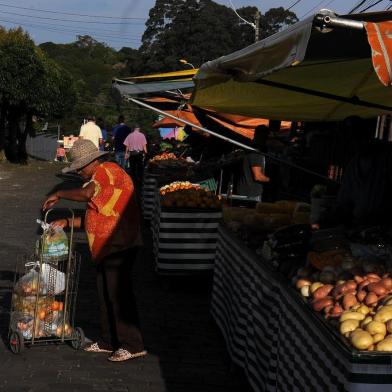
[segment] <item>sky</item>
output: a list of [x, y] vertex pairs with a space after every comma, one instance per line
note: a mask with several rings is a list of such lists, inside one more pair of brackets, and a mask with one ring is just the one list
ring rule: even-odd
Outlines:
[[[124, 46], [138, 48], [141, 40], [150, 8], [154, 6], [156, 0], [0, 0], [0, 25], [9, 28], [21, 25], [27, 31], [37, 44], [50, 41], [57, 43], [66, 43], [75, 41], [77, 35], [89, 34], [99, 41], [106, 43], [110, 46], [119, 49]], [[322, 8], [328, 8], [342, 14], [346, 12], [359, 2], [359, 0], [300, 0], [292, 9], [300, 19], [313, 13]], [[231, 0], [236, 9], [245, 6], [256, 6], [263, 12], [273, 7], [281, 6], [287, 8], [298, 2], [295, 0]], [[383, 0], [380, 4], [371, 10], [381, 10], [392, 4], [392, 0]], [[215, 0], [216, 2], [230, 7], [230, 0]]]

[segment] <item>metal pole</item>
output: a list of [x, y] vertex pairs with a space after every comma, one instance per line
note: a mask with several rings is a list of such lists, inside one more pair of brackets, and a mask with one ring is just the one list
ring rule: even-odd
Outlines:
[[249, 146], [226, 137], [215, 132], [205, 128], [192, 123], [186, 120], [181, 119], [171, 114], [156, 108], [143, 102], [131, 97], [130, 100], [138, 105], [142, 106], [162, 115], [176, 120], [207, 133], [238, 146], [251, 151], [258, 151], [258, 150]]
[[57, 126], [58, 136], [57, 140], [59, 141], [60, 139], [60, 126], [58, 122]]
[[338, 27], [355, 29], [359, 30], [363, 30], [364, 28], [364, 22], [360, 21], [353, 20], [336, 17], [331, 16], [327, 15], [323, 15], [319, 14], [320, 15], [316, 15], [315, 20], [317, 22], [322, 26], [319, 27]]
[[[217, 137], [223, 140], [243, 148], [247, 150], [261, 153], [260, 150], [254, 148], [226, 137], [208, 129], [197, 125], [190, 122], [177, 117], [154, 107], [145, 103], [134, 98], [131, 97], [128, 99], [138, 105], [142, 106], [162, 115], [171, 118], [195, 128], [212, 135]], [[294, 164], [278, 158], [267, 153], [262, 153], [266, 157], [270, 158], [272, 160], [286, 165], [297, 169], [307, 173], [331, 182], [336, 182], [336, 181], [313, 171]]]
[[260, 23], [261, 15], [259, 11], [256, 11], [255, 18], [255, 42], [259, 41], [260, 37]]

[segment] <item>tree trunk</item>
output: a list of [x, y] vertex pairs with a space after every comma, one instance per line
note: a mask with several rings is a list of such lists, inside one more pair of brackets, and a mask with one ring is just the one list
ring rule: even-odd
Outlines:
[[18, 121], [18, 159], [21, 164], [27, 164], [28, 156], [26, 149], [26, 144], [27, 136], [31, 134], [33, 131], [33, 126], [32, 115], [28, 113], [26, 115], [26, 120], [23, 132], [20, 126], [20, 124]]
[[19, 127], [19, 121], [20, 117], [18, 109], [14, 107], [10, 107], [9, 112], [8, 120], [9, 138], [9, 145], [7, 145], [7, 156], [8, 160], [14, 163], [19, 163], [18, 152], [18, 133], [20, 132]]
[[5, 149], [6, 139], [5, 135], [6, 125], [7, 105], [6, 101], [3, 99], [1, 103], [0, 112], [0, 162], [6, 160]]

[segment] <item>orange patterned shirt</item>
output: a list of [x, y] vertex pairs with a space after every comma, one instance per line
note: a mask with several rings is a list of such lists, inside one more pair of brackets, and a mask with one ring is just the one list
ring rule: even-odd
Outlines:
[[91, 180], [95, 185], [95, 192], [92, 199], [88, 202], [85, 220], [85, 227], [92, 256], [94, 261], [99, 261], [104, 257], [113, 253], [127, 249], [141, 244], [139, 211], [134, 190], [134, 186], [132, 180], [126, 172], [115, 163], [105, 162], [98, 166]]

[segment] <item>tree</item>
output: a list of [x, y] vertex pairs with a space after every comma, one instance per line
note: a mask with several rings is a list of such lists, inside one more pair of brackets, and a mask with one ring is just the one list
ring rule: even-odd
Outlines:
[[283, 8], [282, 6], [278, 8], [272, 8], [264, 14], [261, 18], [261, 37], [264, 38], [276, 33], [286, 26], [296, 23], [298, 20], [296, 14]]
[[[231, 8], [218, 4], [211, 0], [156, 0], [155, 5], [150, 11], [145, 31], [142, 38], [142, 45], [140, 49], [140, 53], [143, 60], [139, 72], [169, 71], [183, 68], [179, 63], [179, 59], [184, 58], [196, 66], [200, 66], [204, 62], [230, 53], [252, 44], [256, 38], [253, 28], [241, 20]], [[269, 10], [261, 18], [261, 37], [263, 38], [276, 32], [286, 25], [294, 23], [298, 20], [295, 14], [280, 7]], [[254, 23], [255, 14], [259, 10], [255, 7], [243, 7], [237, 11], [244, 19]]]
[[[33, 117], [47, 117], [60, 115], [74, 105], [76, 98], [71, 77], [40, 50], [22, 29], [7, 30], [0, 29], [0, 104], [1, 108], [0, 115], [0, 153], [4, 156], [4, 151], [7, 146], [10, 160], [23, 163], [27, 160], [25, 145], [27, 135], [33, 133]], [[6, 136], [8, 136], [8, 145], [6, 145]]]

